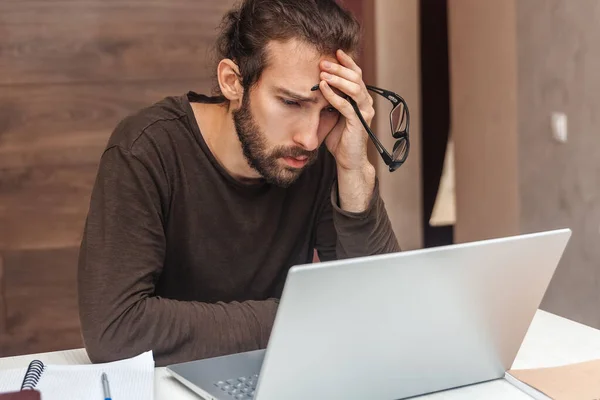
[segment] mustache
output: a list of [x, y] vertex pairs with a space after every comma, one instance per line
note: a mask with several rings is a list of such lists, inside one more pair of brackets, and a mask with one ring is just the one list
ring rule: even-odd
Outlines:
[[278, 158], [285, 157], [300, 157], [305, 156], [309, 159], [313, 159], [317, 156], [318, 152], [317, 150], [310, 151], [303, 149], [299, 147], [282, 147], [274, 149], [271, 156]]

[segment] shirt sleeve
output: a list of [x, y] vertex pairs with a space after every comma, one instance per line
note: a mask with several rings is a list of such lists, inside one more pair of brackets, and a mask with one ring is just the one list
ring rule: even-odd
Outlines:
[[160, 298], [155, 292], [155, 285], [162, 270], [166, 249], [162, 207], [168, 186], [164, 172], [145, 163], [122, 147], [112, 147], [103, 154], [92, 196], [81, 245], [78, 269], [78, 291], [80, 319], [84, 344], [92, 362], [106, 362], [130, 357], [152, 349], [157, 366], [266, 347], [278, 304], [277, 299], [226, 303], [207, 303]]
[[339, 207], [337, 188], [337, 181], [334, 181], [330, 194], [330, 199], [325, 201], [316, 225], [316, 242], [315, 246], [320, 260], [325, 261], [396, 252], [401, 250], [387, 214], [384, 202], [379, 193], [379, 180], [376, 179], [370, 202], [366, 210], [359, 213], [347, 212]]

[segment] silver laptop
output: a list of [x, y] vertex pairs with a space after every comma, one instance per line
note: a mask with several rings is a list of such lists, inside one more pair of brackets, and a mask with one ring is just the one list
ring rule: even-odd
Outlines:
[[394, 400], [501, 378], [511, 366], [571, 235], [570, 229], [552, 231], [406, 252], [295, 266], [289, 271], [267, 349], [172, 365], [167, 368], [174, 377], [205, 399], [218, 400], [245, 399], [268, 400], [345, 399]]

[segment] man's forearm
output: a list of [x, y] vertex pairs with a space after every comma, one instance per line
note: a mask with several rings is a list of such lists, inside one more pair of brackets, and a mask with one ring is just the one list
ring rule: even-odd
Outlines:
[[[317, 234], [319, 251], [324, 253], [325, 259], [342, 259], [401, 251], [387, 214], [383, 200], [380, 195], [374, 167], [370, 166], [354, 171], [343, 169], [338, 166], [337, 171], [337, 187], [332, 188], [330, 204], [333, 210], [325, 213]], [[335, 240], [335, 253], [326, 245]], [[327, 220], [329, 213], [332, 218]]]
[[338, 188], [340, 207], [344, 211], [356, 213], [364, 212], [367, 208], [369, 203], [372, 199], [376, 176], [375, 169], [370, 163], [366, 162], [362, 168], [354, 170], [349, 170], [338, 167]]
[[94, 362], [106, 362], [131, 357], [148, 350], [153, 350], [155, 361], [158, 366], [262, 348], [266, 347], [278, 305], [276, 300], [254, 301], [212, 304], [196, 302], [180, 301], [155, 297], [147, 297], [137, 302], [120, 315], [109, 303], [95, 304], [95, 307], [83, 307], [81, 314], [82, 330], [85, 345], [90, 358]]

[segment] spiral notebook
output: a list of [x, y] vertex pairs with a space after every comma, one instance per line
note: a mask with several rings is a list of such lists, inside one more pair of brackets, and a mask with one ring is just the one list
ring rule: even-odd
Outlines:
[[0, 376], [0, 393], [32, 389], [40, 390], [43, 400], [88, 399], [104, 399], [101, 378], [103, 372], [107, 374], [110, 386], [110, 391], [113, 400], [125, 399], [132, 400], [152, 400], [154, 396], [154, 362], [152, 352], [150, 351], [132, 358], [101, 364], [77, 365], [59, 365], [45, 364], [39, 360], [32, 360], [28, 367], [1, 371]]

